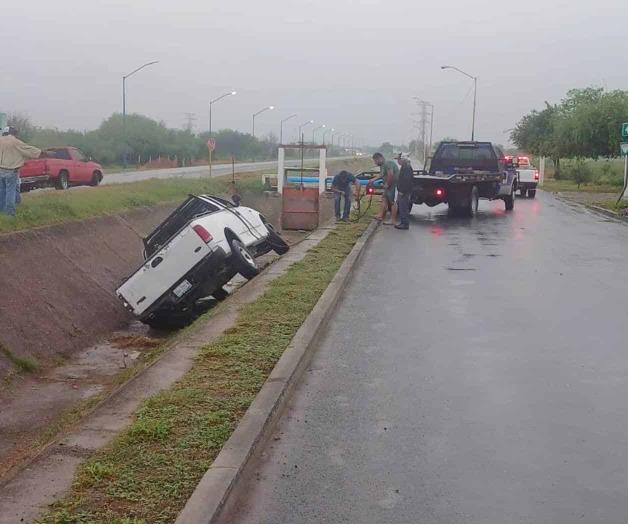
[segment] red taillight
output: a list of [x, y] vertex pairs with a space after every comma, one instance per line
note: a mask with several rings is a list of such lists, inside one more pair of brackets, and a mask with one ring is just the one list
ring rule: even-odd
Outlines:
[[438, 197], [443, 197], [444, 195], [444, 190], [441, 188], [437, 188], [435, 191], [435, 195]]
[[201, 225], [195, 225], [194, 224], [193, 229], [204, 242], [207, 243], [214, 239], [213, 238], [211, 234]]
[[374, 192], [374, 188], [372, 187], [367, 187], [367, 194], [373, 194]]
[[537, 171], [535, 171], [534, 175], [534, 179], [537, 180], [539, 180], [539, 172]]

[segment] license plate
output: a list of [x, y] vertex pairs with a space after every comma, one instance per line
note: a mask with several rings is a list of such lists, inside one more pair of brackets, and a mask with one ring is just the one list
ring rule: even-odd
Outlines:
[[188, 281], [184, 279], [175, 289], [174, 287], [173, 293], [179, 298], [183, 296], [188, 290], [192, 288], [192, 284]]

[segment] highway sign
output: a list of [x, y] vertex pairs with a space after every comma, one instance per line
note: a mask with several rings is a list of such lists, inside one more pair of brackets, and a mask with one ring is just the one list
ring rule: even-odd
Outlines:
[[211, 138], [210, 138], [207, 143], [207, 144], [209, 151], [214, 151], [216, 146], [216, 142], [215, 139]]
[[628, 156], [628, 143], [622, 143], [620, 144], [622, 155], [624, 156]]
[[622, 124], [622, 137], [624, 137], [628, 138], [628, 122]]

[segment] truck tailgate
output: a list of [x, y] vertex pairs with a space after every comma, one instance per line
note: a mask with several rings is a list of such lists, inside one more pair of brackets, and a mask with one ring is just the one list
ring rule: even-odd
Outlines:
[[517, 172], [519, 176], [519, 182], [538, 182], [538, 178], [536, 178], [538, 171], [533, 168], [528, 169], [519, 169]]
[[118, 288], [117, 294], [125, 300], [136, 315], [141, 315], [157, 300], [170, 289], [181, 282], [186, 274], [203, 259], [211, 253], [211, 249], [190, 226], [187, 226], [164, 247], [149, 259], [130, 277]]

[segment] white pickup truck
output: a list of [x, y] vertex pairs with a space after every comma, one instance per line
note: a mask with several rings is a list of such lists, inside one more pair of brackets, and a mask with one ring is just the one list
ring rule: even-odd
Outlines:
[[517, 186], [522, 197], [534, 198], [536, 194], [536, 190], [539, 180], [539, 171], [534, 167], [532, 165], [528, 157], [524, 157], [520, 156], [515, 160], [518, 165], [517, 172]]
[[144, 264], [117, 289], [117, 295], [127, 309], [143, 322], [153, 327], [165, 329], [176, 329], [186, 325], [197, 316], [197, 303], [199, 299], [210, 296], [222, 301], [228, 294], [222, 287], [238, 273], [249, 280], [260, 272], [255, 258], [272, 250], [280, 254], [286, 253], [290, 248], [263, 215], [251, 208], [235, 206], [229, 202], [218, 197], [203, 195], [192, 195], [144, 239]]

